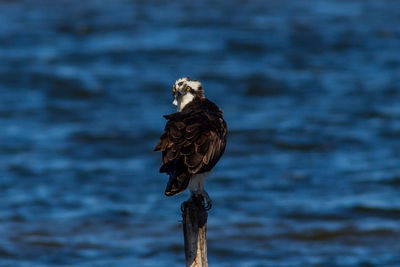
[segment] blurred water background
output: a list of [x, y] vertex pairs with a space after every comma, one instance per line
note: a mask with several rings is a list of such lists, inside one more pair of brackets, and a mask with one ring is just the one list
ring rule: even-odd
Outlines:
[[210, 266], [400, 266], [400, 0], [241, 1], [126, 1], [122, 0], [56, 1], [47, 0], [23, 1], [1, 0], [0, 8], [0, 266], [182, 266], [184, 261], [180, 206], [188, 194], [167, 198], [163, 194], [168, 177], [158, 173], [160, 155], [152, 151], [165, 124], [162, 115], [174, 112], [171, 93], [173, 81], [182, 76], [190, 76], [202, 81], [208, 97], [222, 107], [230, 129], [227, 150], [205, 187], [215, 202], [208, 221], [208, 253]]

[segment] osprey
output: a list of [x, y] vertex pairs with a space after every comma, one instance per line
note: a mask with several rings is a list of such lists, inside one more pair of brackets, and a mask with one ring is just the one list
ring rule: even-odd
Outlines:
[[173, 87], [173, 104], [177, 106], [177, 112], [169, 115], [164, 115], [167, 121], [164, 131], [154, 151], [162, 151], [162, 165], [159, 172], [169, 174], [169, 180], [165, 192], [165, 196], [171, 196], [183, 192], [189, 187], [191, 196], [195, 194], [203, 196], [206, 200], [206, 208], [210, 209], [212, 204], [211, 200], [204, 188], [203, 184], [206, 177], [216, 164], [224, 152], [226, 144], [227, 126], [220, 109], [212, 102], [205, 97], [202, 85], [199, 81], [184, 77], [176, 81]]

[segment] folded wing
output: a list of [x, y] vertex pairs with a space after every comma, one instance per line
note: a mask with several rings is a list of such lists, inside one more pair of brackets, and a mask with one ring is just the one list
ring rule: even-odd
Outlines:
[[166, 195], [173, 195], [184, 191], [187, 187], [192, 175], [210, 171], [216, 164], [224, 152], [226, 143], [226, 124], [222, 117], [222, 112], [218, 110], [214, 112], [204, 112], [206, 111], [185, 113], [180, 112], [165, 116], [168, 121], [165, 128], [164, 132], [155, 148], [155, 151], [162, 151], [162, 159], [163, 163], [159, 172], [164, 172], [170, 175], [170, 179], [166, 189]]

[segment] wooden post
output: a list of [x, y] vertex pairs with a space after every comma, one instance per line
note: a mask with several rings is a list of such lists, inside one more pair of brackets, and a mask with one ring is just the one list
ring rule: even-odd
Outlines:
[[185, 249], [186, 267], [208, 267], [207, 256], [206, 233], [206, 227], [208, 214], [204, 206], [204, 200], [203, 196], [199, 195], [193, 195], [191, 200], [187, 201], [182, 204], [183, 218], [183, 223], [184, 241]]

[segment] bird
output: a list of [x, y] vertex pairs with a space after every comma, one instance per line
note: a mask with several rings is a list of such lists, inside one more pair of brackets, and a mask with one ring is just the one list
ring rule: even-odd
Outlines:
[[172, 196], [184, 192], [189, 186], [190, 192], [189, 202], [194, 195], [201, 196], [206, 200], [204, 209], [209, 210], [212, 206], [212, 201], [208, 194], [204, 189], [204, 182], [223, 154], [225, 150], [227, 139], [227, 124], [223, 117], [223, 113], [219, 107], [211, 101], [205, 97], [202, 84], [197, 80], [193, 80], [187, 76], [179, 79], [174, 83], [172, 91], [173, 99], [172, 104], [177, 107], [177, 112], [163, 116], [167, 121], [162, 135], [154, 150], [157, 152], [162, 151], [162, 163], [159, 172], [169, 174], [169, 179], [165, 191], [165, 196]]

